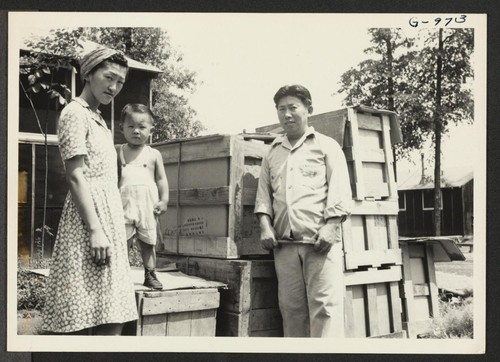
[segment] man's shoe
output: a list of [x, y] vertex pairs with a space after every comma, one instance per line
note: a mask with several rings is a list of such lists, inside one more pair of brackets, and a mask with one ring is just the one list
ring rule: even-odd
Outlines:
[[162, 284], [157, 278], [154, 270], [146, 270], [145, 273], [145, 279], [143, 285], [147, 287], [159, 290], [163, 289], [163, 285]]

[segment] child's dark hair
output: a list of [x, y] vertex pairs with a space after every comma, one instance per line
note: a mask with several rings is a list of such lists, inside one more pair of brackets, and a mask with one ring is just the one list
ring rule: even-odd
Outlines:
[[299, 98], [306, 107], [312, 106], [312, 98], [310, 93], [308, 89], [301, 85], [295, 84], [293, 85], [286, 85], [280, 88], [275, 95], [273, 99], [276, 107], [281, 99], [287, 96], [291, 96]]
[[142, 104], [134, 103], [130, 103], [126, 105], [125, 105], [122, 110], [121, 112], [121, 116], [120, 120], [122, 124], [125, 121], [126, 117], [136, 113], [145, 114], [149, 115], [152, 125], [154, 121], [154, 116], [152, 112], [149, 107]]

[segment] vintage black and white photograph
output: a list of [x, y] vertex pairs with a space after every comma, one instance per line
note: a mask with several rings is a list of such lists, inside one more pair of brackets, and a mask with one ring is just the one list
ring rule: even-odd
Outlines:
[[486, 150], [486, 15], [475, 14], [121, 13], [10, 12], [9, 16], [8, 83], [8, 245], [7, 346], [9, 351], [238, 352], [347, 353], [485, 353]]

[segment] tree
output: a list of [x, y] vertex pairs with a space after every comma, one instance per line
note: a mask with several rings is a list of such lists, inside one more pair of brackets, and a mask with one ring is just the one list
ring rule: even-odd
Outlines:
[[[473, 49], [473, 31], [469, 29], [440, 29], [443, 36], [441, 46], [435, 31], [423, 31], [417, 39], [406, 38], [400, 29], [369, 29], [373, 46], [364, 51], [369, 55], [375, 56], [360, 63], [357, 69], [352, 68], [341, 76], [341, 87], [339, 91], [347, 94], [344, 103], [348, 105], [359, 103], [396, 111], [400, 117], [403, 142], [396, 147], [398, 157], [408, 156], [410, 150], [419, 149], [429, 137], [436, 147], [435, 151], [435, 214], [440, 214], [440, 152], [441, 136], [447, 132], [449, 123], [472, 122], [473, 104], [472, 93], [463, 80], [473, 76], [471, 61]], [[435, 233], [439, 235], [440, 220], [435, 219]]]
[[160, 28], [137, 28], [81, 28], [82, 32], [88, 39], [109, 47], [122, 51], [131, 58], [140, 62], [158, 67], [163, 73], [152, 83], [152, 103], [155, 116], [155, 131], [152, 140], [156, 142], [175, 138], [180, 138], [197, 136], [204, 128], [201, 122], [196, 119], [196, 111], [190, 107], [185, 94], [194, 92], [197, 84], [195, 73], [187, 69], [182, 65], [183, 57], [172, 47], [168, 33]]

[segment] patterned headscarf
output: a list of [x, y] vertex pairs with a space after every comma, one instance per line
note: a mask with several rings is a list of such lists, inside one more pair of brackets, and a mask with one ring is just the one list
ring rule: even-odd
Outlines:
[[80, 59], [80, 76], [83, 83], [87, 75], [92, 69], [103, 61], [109, 58], [113, 55], [117, 53], [117, 51], [106, 47], [98, 47], [85, 55]]

